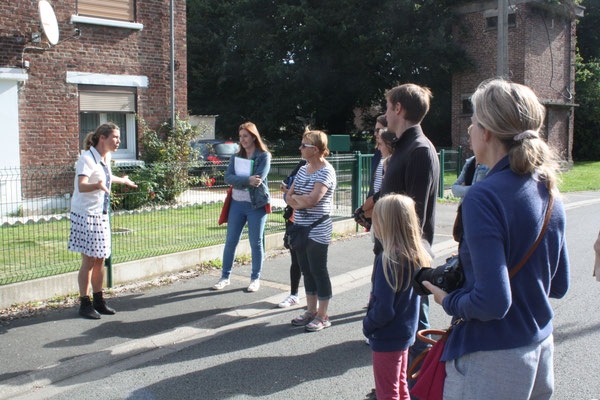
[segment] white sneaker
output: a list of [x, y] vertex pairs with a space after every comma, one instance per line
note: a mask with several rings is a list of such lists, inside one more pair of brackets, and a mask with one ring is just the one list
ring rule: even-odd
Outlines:
[[226, 286], [230, 285], [230, 279], [222, 278], [220, 278], [218, 282], [211, 288], [214, 290], [221, 290], [225, 288]]
[[297, 295], [289, 295], [286, 299], [279, 303], [279, 307], [281, 308], [285, 308], [293, 306], [298, 305], [299, 301], [299, 299]]
[[248, 292], [255, 292], [259, 290], [260, 284], [259, 278], [254, 280], [251, 280], [251, 282], [247, 289]]

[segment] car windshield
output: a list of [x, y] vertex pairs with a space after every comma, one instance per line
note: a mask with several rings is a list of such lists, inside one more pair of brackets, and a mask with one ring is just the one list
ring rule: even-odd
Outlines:
[[238, 146], [236, 143], [230, 142], [226, 142], [228, 143], [222, 143], [213, 145], [214, 150], [216, 154], [221, 155], [234, 155], [238, 150]]

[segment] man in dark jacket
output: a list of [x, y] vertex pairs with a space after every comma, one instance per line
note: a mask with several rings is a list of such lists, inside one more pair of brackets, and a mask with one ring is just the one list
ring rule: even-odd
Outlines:
[[[420, 221], [424, 243], [433, 257], [431, 249], [434, 233], [436, 199], [438, 190], [440, 167], [436, 149], [422, 131], [420, 124], [428, 111], [432, 95], [429, 89], [413, 84], [405, 84], [389, 90], [386, 94], [387, 104], [386, 117], [388, 124], [388, 130], [395, 132], [394, 150], [388, 161], [387, 167], [380, 192], [380, 196], [390, 193], [404, 194], [412, 198], [416, 204], [416, 211]], [[428, 313], [429, 309], [429, 299], [425, 295], [421, 300], [418, 330], [429, 329]], [[426, 347], [422, 342], [416, 342], [409, 351], [409, 363]], [[376, 252], [380, 252], [380, 245], [376, 244]], [[408, 384], [412, 387], [410, 380]]]

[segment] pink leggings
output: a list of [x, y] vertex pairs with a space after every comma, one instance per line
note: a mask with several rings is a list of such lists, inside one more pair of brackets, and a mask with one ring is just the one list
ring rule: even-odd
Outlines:
[[408, 349], [400, 351], [388, 352], [372, 352], [373, 367], [376, 389], [377, 400], [409, 400], [410, 398], [407, 382], [407, 373]]

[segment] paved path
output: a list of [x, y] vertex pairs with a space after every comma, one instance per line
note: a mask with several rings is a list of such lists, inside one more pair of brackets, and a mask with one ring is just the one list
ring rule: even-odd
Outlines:
[[[11, 361], [0, 363], [0, 398], [100, 398], [162, 399], [171, 398], [224, 399], [235, 398], [303, 399], [360, 398], [373, 386], [369, 350], [362, 339], [361, 322], [368, 295], [372, 257], [369, 235], [360, 235], [354, 239], [337, 241], [331, 246], [329, 263], [334, 287], [334, 297], [331, 304], [332, 327], [320, 333], [307, 333], [288, 324], [300, 309], [284, 310], [276, 308], [276, 304], [286, 296], [290, 260], [285, 255], [266, 260], [261, 291], [247, 294], [243, 290], [249, 282], [250, 266], [235, 268], [233, 284], [220, 293], [208, 290], [218, 277], [217, 271], [149, 290], [121, 295], [110, 302], [120, 311], [117, 315], [96, 321], [78, 319], [75, 309], [51, 311], [44, 316], [13, 321], [0, 326], [2, 341], [0, 359]], [[593, 260], [591, 247], [600, 226], [600, 198], [597, 193], [579, 193], [565, 197], [568, 219], [568, 237], [572, 269], [572, 288], [564, 300], [555, 301], [556, 399], [600, 399], [600, 344], [594, 339], [600, 326], [600, 284], [591, 279]], [[437, 212], [435, 246], [439, 262], [456, 247], [450, 236], [455, 204], [441, 204]], [[432, 306], [431, 318], [435, 327], [445, 327], [449, 320], [440, 307]]]

